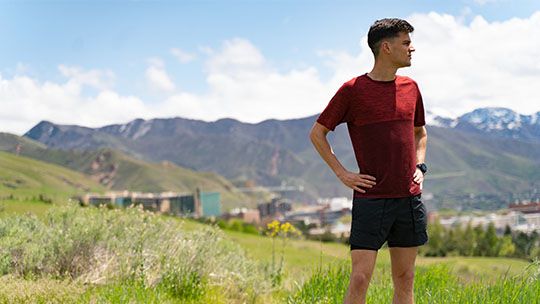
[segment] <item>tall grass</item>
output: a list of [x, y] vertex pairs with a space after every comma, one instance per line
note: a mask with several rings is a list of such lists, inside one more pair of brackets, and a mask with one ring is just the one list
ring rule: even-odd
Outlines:
[[[452, 275], [448, 266], [444, 264], [425, 267], [417, 267], [414, 290], [415, 294], [415, 303], [419, 304], [428, 303], [469, 303], [473, 304], [488, 303], [540, 303], [540, 264], [537, 260], [529, 266], [526, 271], [516, 276], [510, 277], [504, 276], [494, 282], [483, 282], [463, 283], [456, 276]], [[299, 286], [297, 291], [288, 297], [287, 302], [291, 304], [316, 303], [335, 304], [342, 303], [348, 284], [350, 269], [350, 265], [346, 263], [341, 263], [322, 269], [317, 269], [305, 283]], [[392, 284], [389, 274], [373, 281], [368, 289], [367, 303], [392, 303]], [[385, 273], [389, 273], [389, 269], [384, 269]], [[389, 268], [386, 264], [383, 268]]]
[[[25, 215], [0, 218], [0, 303], [239, 303], [342, 303], [350, 275], [350, 262], [340, 262], [327, 267], [320, 266], [303, 282], [299, 282], [292, 289], [284, 284], [276, 284], [275, 275], [283, 263], [277, 258], [275, 265], [255, 262], [249, 259], [239, 245], [227, 239], [219, 229], [211, 226], [187, 230], [178, 220], [132, 208], [117, 210], [73, 207], [54, 207], [44, 216], [37, 217]], [[534, 262], [520, 275], [512, 276], [506, 275], [497, 280], [476, 280], [468, 282], [453, 274], [448, 265], [417, 266], [415, 286], [416, 303], [540, 303], [540, 262]], [[392, 286], [389, 263], [379, 263], [368, 292], [368, 303], [390, 303], [392, 298]], [[288, 282], [299, 278], [289, 277]]]
[[210, 291], [219, 291], [221, 297], [229, 302], [254, 302], [260, 295], [269, 291], [272, 284], [261, 266], [247, 258], [244, 252], [238, 245], [227, 240], [219, 229], [210, 226], [196, 231], [184, 231], [179, 221], [134, 208], [123, 210], [109, 210], [102, 208], [83, 208], [73, 207], [53, 208], [42, 220], [32, 216], [18, 216], [0, 219], [0, 275], [8, 275], [29, 280], [46, 279], [63, 280], [91, 286], [114, 298], [114, 287], [133, 291], [135, 295], [143, 288], [162, 292], [167, 299], [181, 299], [185, 301], [202, 301]]

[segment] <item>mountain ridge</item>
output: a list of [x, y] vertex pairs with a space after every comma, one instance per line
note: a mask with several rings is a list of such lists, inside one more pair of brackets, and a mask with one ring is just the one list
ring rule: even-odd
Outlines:
[[[224, 119], [210, 122], [181, 118], [134, 120], [125, 124], [111, 125], [93, 129], [83, 128], [58, 127], [56, 133], [50, 136], [33, 128], [25, 135], [34, 137], [47, 146], [62, 149], [95, 149], [101, 147], [112, 147], [138, 158], [153, 162], [170, 161], [181, 166], [196, 170], [216, 172], [231, 180], [239, 187], [249, 182], [267, 186], [292, 185], [304, 186], [305, 193], [288, 193], [293, 198], [305, 201], [314, 201], [317, 197], [350, 196], [349, 190], [340, 184], [314, 150], [308, 138], [310, 129], [318, 115], [308, 117], [291, 120], [266, 120], [256, 124], [244, 123], [234, 119]], [[433, 179], [427, 176], [425, 189], [435, 194], [436, 200], [440, 206], [467, 201], [470, 196], [485, 198], [481, 200], [475, 199], [478, 204], [501, 205], [512, 200], [533, 197], [540, 186], [536, 184], [540, 179], [535, 170], [540, 171], [540, 142], [540, 132], [533, 128], [530, 134], [535, 135], [522, 138], [509, 134], [483, 129], [472, 124], [470, 117], [462, 115], [453, 126], [445, 127], [427, 125], [429, 142], [427, 153], [427, 159]], [[334, 151], [342, 163], [352, 171], [358, 170], [345, 125], [340, 125], [329, 137]], [[486, 118], [494, 121], [505, 119], [504, 114]], [[478, 113], [489, 116], [494, 110], [489, 108]], [[449, 118], [439, 117], [440, 121], [453, 121]], [[441, 181], [439, 176], [454, 176]], [[465, 175], [460, 178], [456, 177], [457, 171]], [[452, 186], [447, 190], [445, 183]]]

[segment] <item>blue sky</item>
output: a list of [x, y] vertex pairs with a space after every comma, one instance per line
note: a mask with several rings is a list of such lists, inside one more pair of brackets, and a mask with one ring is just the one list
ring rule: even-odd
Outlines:
[[[517, 27], [511, 20], [529, 20], [529, 31], [536, 31], [534, 13], [540, 10], [540, 1], [466, 1], [151, 1], [0, 1], [0, 55], [0, 103], [12, 111], [0, 114], [1, 131], [21, 134], [43, 119], [61, 123], [76, 123], [91, 126], [125, 122], [138, 117], [148, 118], [181, 116], [207, 120], [230, 117], [253, 123], [268, 118], [289, 118], [305, 116], [320, 112], [339, 84], [351, 76], [365, 72], [371, 66], [362, 41], [372, 21], [385, 17], [397, 17], [416, 20], [417, 38], [431, 37], [426, 29], [431, 27], [430, 23], [441, 25], [441, 32], [466, 30], [475, 42], [473, 20], [499, 30], [498, 26]], [[432, 104], [435, 112], [458, 115], [477, 106], [489, 106], [489, 100], [497, 99], [486, 93], [475, 92], [459, 97], [463, 105], [456, 108], [428, 80], [430, 76], [446, 72], [436, 68], [415, 70], [414, 62], [408, 73], [417, 77], [421, 88], [426, 85], [427, 105]], [[264, 75], [274, 75], [270, 79], [278, 92], [292, 90], [290, 94], [275, 94], [277, 110], [264, 110], [273, 101], [264, 97], [273, 94], [265, 85]], [[518, 107], [514, 104], [514, 110], [528, 114], [540, 111], [540, 107]], [[288, 111], [286, 100], [290, 96], [290, 102], [307, 98], [296, 109]], [[99, 118], [100, 108], [114, 103], [118, 103], [107, 111], [117, 112]], [[524, 39], [532, 34], [525, 31], [525, 35], [505, 36], [500, 39]], [[305, 89], [318, 93], [308, 96], [297, 90], [305, 85]], [[518, 70], [516, 75], [531, 74], [539, 76], [533, 71]], [[492, 106], [505, 106], [504, 101], [494, 101]], [[42, 107], [41, 113], [25, 113]], [[256, 104], [254, 109], [246, 112], [246, 106]], [[426, 52], [434, 44], [425, 43]], [[418, 50], [419, 66], [423, 57]], [[518, 62], [517, 67], [531, 65]], [[466, 48], [463, 53], [475, 53]], [[473, 42], [463, 44], [472, 48]], [[509, 60], [493, 54], [502, 61]], [[25, 106], [16, 111], [17, 104]], [[524, 57], [535, 57], [535, 52]], [[296, 88], [286, 87], [289, 82]], [[485, 31], [477, 35], [487, 36]], [[458, 37], [453, 43], [461, 43]]]

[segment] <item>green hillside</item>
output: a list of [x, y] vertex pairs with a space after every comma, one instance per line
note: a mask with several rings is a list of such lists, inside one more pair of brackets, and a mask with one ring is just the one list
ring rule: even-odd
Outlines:
[[94, 181], [98, 182], [107, 189], [114, 190], [124, 190], [150, 192], [170, 191], [192, 193], [198, 188], [206, 192], [220, 192], [225, 210], [235, 207], [247, 206], [253, 201], [248, 196], [236, 191], [234, 185], [220, 175], [209, 172], [199, 172], [181, 167], [170, 162], [153, 163], [140, 160], [120, 151], [109, 148], [104, 148], [91, 151], [63, 150], [50, 149], [38, 142], [22, 137], [5, 133], [0, 133], [0, 150], [15, 152], [17, 144], [21, 144], [20, 154], [36, 159], [60, 165], [85, 174]]
[[0, 201], [2, 213], [7, 215], [11, 212], [32, 212], [37, 214], [41, 214], [50, 206], [54, 204], [64, 204], [68, 201], [70, 197], [79, 195], [89, 192], [104, 192], [105, 188], [85, 175], [57, 165], [47, 163], [22, 156], [18, 156], [6, 152], [0, 151]]
[[123, 190], [153, 192], [171, 191], [193, 193], [197, 188], [207, 192], [220, 192], [225, 209], [248, 205], [250, 200], [247, 196], [235, 191], [234, 186], [226, 179], [214, 173], [206, 172], [198, 172], [181, 167], [169, 162], [151, 163], [136, 159], [118, 151], [110, 149], [101, 149], [99, 150], [85, 153], [78, 170], [82, 171], [109, 188], [115, 190]]

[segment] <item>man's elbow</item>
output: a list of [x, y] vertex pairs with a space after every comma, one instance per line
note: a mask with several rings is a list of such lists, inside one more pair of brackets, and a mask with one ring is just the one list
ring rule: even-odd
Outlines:
[[311, 142], [313, 143], [317, 142], [316, 141], [317, 135], [318, 137], [317, 130], [314, 128], [316, 127], [313, 127], [310, 132], [309, 137]]
[[426, 137], [427, 139], [427, 131], [425, 127], [416, 127], [415, 130], [415, 136], [418, 138], [422, 138]]
[[315, 123], [312, 128], [309, 135], [311, 142], [315, 144], [321, 137], [325, 137], [327, 133], [327, 132], [320, 124], [316, 123]]

